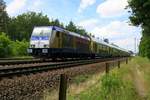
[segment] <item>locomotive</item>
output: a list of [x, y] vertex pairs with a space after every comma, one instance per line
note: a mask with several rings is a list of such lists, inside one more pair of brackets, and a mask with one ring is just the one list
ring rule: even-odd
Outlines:
[[130, 52], [117, 46], [113, 45], [110, 44], [103, 41], [96, 40], [96, 39], [90, 36], [87, 36], [83, 35], [73, 32], [71, 32], [62, 28], [55, 26], [37, 26], [39, 27], [34, 27], [33, 31], [31, 35], [30, 42], [30, 46], [27, 51], [28, 51], [29, 54], [35, 57], [44, 58], [50, 58], [54, 59], [59, 58], [94, 58], [98, 57], [102, 58], [111, 57], [123, 57], [130, 56]]

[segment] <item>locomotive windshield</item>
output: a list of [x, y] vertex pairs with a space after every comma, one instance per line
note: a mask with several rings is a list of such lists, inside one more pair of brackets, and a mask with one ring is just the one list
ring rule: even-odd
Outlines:
[[31, 40], [48, 40], [51, 34], [52, 28], [50, 27], [35, 27], [32, 33]]

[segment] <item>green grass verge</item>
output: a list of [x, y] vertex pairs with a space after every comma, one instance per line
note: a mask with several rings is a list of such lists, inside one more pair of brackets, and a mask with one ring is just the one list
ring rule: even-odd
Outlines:
[[[136, 66], [137, 67], [138, 65], [138, 69], [142, 72], [140, 73], [144, 73], [144, 75], [143, 79], [146, 80], [147, 84], [149, 84], [150, 82], [150, 62], [148, 59], [139, 57], [136, 57], [131, 60], [128, 65], [124, 64], [122, 64], [120, 69], [114, 68], [109, 74], [101, 76], [101, 79], [96, 82], [92, 87], [90, 87], [87, 89], [78, 94], [74, 95], [68, 95], [68, 100], [150, 100], [150, 91], [149, 86], [147, 87], [148, 91], [146, 99], [141, 98], [141, 97], [138, 93], [136, 88], [133, 75]], [[85, 78], [84, 76], [81, 77], [76, 79], [77, 84], [79, 84], [88, 77]]]

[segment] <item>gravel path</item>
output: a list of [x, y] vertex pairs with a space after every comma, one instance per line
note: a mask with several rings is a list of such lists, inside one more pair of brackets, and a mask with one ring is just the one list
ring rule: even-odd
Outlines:
[[142, 99], [145, 100], [147, 99], [145, 99], [147, 96], [147, 91], [148, 93], [147, 89], [147, 85], [144, 79], [144, 77], [142, 73], [139, 69], [140, 65], [136, 64], [135, 63], [134, 70], [132, 70], [133, 75], [133, 79], [135, 86], [135, 87], [137, 91], [137, 92]]

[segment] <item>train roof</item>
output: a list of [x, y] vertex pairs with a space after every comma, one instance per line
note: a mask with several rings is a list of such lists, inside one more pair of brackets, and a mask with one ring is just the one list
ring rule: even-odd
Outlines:
[[67, 30], [57, 26], [35, 26], [35, 28], [38, 27], [42, 27], [53, 28], [51, 29], [56, 30], [61, 32], [65, 32], [69, 34], [83, 39], [90, 40], [90, 38], [86, 36], [73, 32]]
[[103, 40], [99, 40], [95, 38], [92, 38], [92, 40], [100, 44], [111, 47], [112, 48], [118, 49], [119, 50], [124, 51], [129, 53], [129, 51], [118, 46], [113, 45], [105, 42]]
[[55, 26], [53, 26], [53, 29], [56, 30], [64, 32], [66, 32], [71, 35], [78, 37], [83, 39], [90, 40], [90, 38], [80, 34], [66, 30], [62, 28]]

